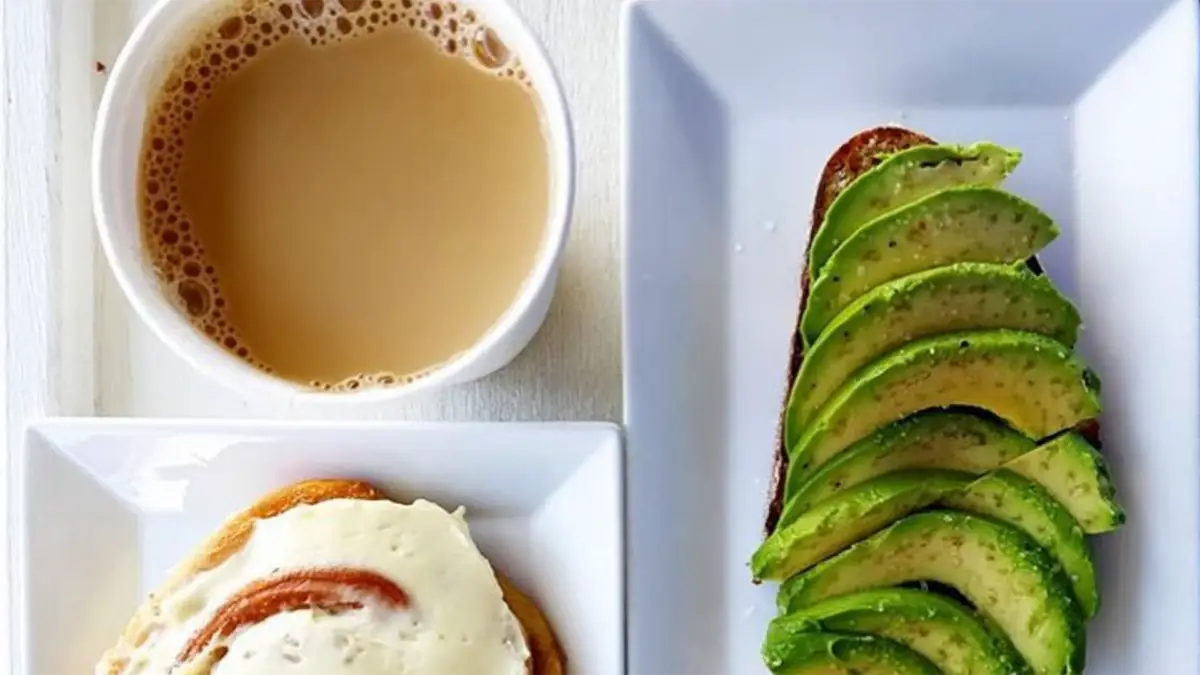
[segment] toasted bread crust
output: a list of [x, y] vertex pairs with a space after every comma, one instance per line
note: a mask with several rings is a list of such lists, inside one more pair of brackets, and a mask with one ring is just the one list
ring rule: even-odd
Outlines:
[[565, 675], [567, 666], [566, 656], [548, 620], [532, 599], [527, 596], [502, 575], [496, 574], [503, 592], [504, 600], [522, 625], [531, 654], [532, 669], [530, 675]]
[[934, 144], [933, 139], [913, 131], [898, 126], [881, 126], [862, 131], [851, 137], [832, 153], [826, 163], [819, 180], [810, 227], [813, 235], [819, 227], [830, 204], [847, 186], [863, 173], [877, 164], [881, 155], [893, 153], [913, 146]]
[[807, 304], [810, 288], [810, 275], [806, 272], [809, 249], [817, 231], [823, 223], [826, 211], [835, 198], [853, 181], [878, 163], [880, 155], [892, 153], [915, 146], [936, 143], [933, 139], [911, 130], [895, 126], [880, 126], [861, 131], [850, 137], [829, 156], [817, 184], [807, 248], [804, 252], [805, 270], [801, 275], [800, 295], [790, 347], [788, 373], [782, 406], [777, 427], [773, 472], [765, 521], [765, 531], [768, 536], [774, 529], [783, 507], [788, 457], [783, 431], [788, 396], [804, 358], [804, 346], [800, 330], [800, 322]]
[[[100, 662], [102, 670], [110, 675], [121, 675], [127, 666], [130, 653], [145, 642], [153, 631], [160, 608], [161, 599], [170, 595], [196, 575], [219, 566], [243, 548], [253, 532], [255, 521], [276, 516], [300, 505], [310, 505], [337, 499], [379, 500], [388, 498], [372, 485], [363, 481], [339, 479], [317, 479], [300, 482], [269, 493], [244, 510], [228, 518], [222, 526], [197, 547], [194, 553], [179, 564], [171, 573], [166, 582], [145, 601], [126, 626], [116, 646], [107, 651]], [[522, 593], [497, 571], [496, 575], [506, 602], [522, 627], [531, 653], [529, 671], [531, 675], [564, 675], [566, 657], [547, 619], [535, 603]]]

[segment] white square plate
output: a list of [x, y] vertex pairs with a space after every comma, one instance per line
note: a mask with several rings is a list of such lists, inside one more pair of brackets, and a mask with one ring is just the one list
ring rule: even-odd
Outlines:
[[1089, 629], [1088, 674], [1198, 673], [1200, 436], [1198, 351], [1197, 5], [1194, 0], [642, 0], [628, 4], [624, 18], [625, 394], [628, 458], [629, 659], [632, 673], [764, 673], [758, 651], [774, 607], [774, 585], [751, 586], [746, 562], [759, 543], [814, 188], [822, 165], [839, 143], [861, 128], [896, 121], [947, 141], [991, 140], [1020, 148], [1026, 157], [1005, 186], [1037, 203], [1057, 219], [1065, 232], [1041, 257], [1050, 275], [1079, 306], [1086, 324], [1081, 350], [1104, 380], [1104, 441], [1129, 523], [1116, 534], [1095, 538], [1104, 605]]
[[424, 497], [449, 509], [465, 505], [472, 534], [491, 561], [538, 601], [561, 638], [573, 672], [614, 675], [624, 670], [621, 441], [617, 428], [603, 424], [481, 424], [146, 422], [114, 420], [68, 420], [43, 423], [29, 430], [26, 444], [16, 462], [12, 492], [15, 646], [17, 675], [89, 674], [100, 653], [114, 641], [133, 611], [169, 568], [226, 517], [275, 487], [313, 477], [350, 477], [368, 480], [398, 499]]

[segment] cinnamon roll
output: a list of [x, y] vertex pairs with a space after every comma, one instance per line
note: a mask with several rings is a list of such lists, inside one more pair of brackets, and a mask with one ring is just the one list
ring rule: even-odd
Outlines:
[[368, 483], [340, 480], [306, 481], [272, 493], [230, 519], [172, 572], [168, 580], [143, 603], [118, 641], [97, 664], [96, 675], [402, 675], [461, 675], [466, 674], [563, 675], [566, 658], [547, 620], [535, 603], [497, 573], [473, 543], [461, 509], [451, 513], [424, 499], [405, 504], [388, 500]]

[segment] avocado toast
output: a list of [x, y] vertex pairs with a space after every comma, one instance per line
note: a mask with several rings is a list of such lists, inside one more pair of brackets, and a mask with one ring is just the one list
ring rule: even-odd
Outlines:
[[[1101, 607], [1087, 535], [1112, 531], [1125, 521], [1099, 448], [1100, 379], [1073, 350], [1083, 319], [1043, 271], [1035, 256], [1060, 234], [1051, 216], [1001, 185], [1022, 160], [1021, 151], [984, 141], [952, 146], [900, 126], [870, 128], [851, 137], [831, 155], [818, 183], [788, 372], [788, 394], [781, 412], [765, 539], [750, 561], [753, 580], [780, 582], [779, 616], [763, 644], [764, 660], [773, 672], [787, 672], [778, 656], [808, 632], [818, 642], [830, 635], [895, 641], [902, 650], [914, 616], [929, 616], [926, 605], [937, 605], [946, 616], [969, 617], [972, 636], [993, 635], [997, 644], [1012, 646], [1011, 658], [963, 670], [964, 659], [923, 653], [945, 673], [1005, 672], [1051, 675], [1083, 672], [1087, 622]], [[829, 607], [844, 605], [872, 620], [819, 621]], [[870, 650], [862, 649], [849, 673], [872, 667]], [[969, 606], [956, 611], [941, 599], [959, 600]]]

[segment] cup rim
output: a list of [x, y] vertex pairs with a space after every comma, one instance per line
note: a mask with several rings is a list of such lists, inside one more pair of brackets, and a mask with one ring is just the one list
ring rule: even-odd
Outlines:
[[105, 168], [114, 162], [116, 118], [123, 112], [115, 108], [118, 94], [133, 84], [127, 69], [149, 48], [146, 37], [164, 22], [172, 5], [184, 0], [158, 0], [132, 31], [114, 63], [100, 101], [93, 132], [91, 160], [91, 191], [93, 213], [101, 248], [119, 287], [134, 311], [163, 344], [201, 374], [243, 395], [283, 395], [298, 403], [369, 403], [396, 400], [424, 391], [481, 378], [505, 364], [476, 375], [465, 374], [505, 345], [506, 340], [518, 329], [544, 292], [553, 293], [557, 272], [570, 235], [577, 179], [575, 144], [572, 119], [561, 78], [542, 42], [522, 15], [508, 0], [459, 0], [492, 19], [484, 23], [496, 30], [522, 61], [528, 73], [533, 66], [543, 74], [533, 88], [543, 118], [553, 178], [550, 195], [552, 209], [545, 221], [546, 232], [536, 257], [519, 290], [499, 318], [468, 348], [409, 382], [398, 385], [337, 392], [306, 389], [292, 381], [263, 372], [221, 348], [205, 336], [197, 335], [212, 348], [198, 352], [173, 337], [172, 328], [196, 329], [179, 311], [163, 312], [151, 307], [150, 294], [167, 298], [160, 288], [143, 288], [128, 268], [144, 260], [127, 260], [118, 250], [110, 217], [122, 197], [105, 189]]

